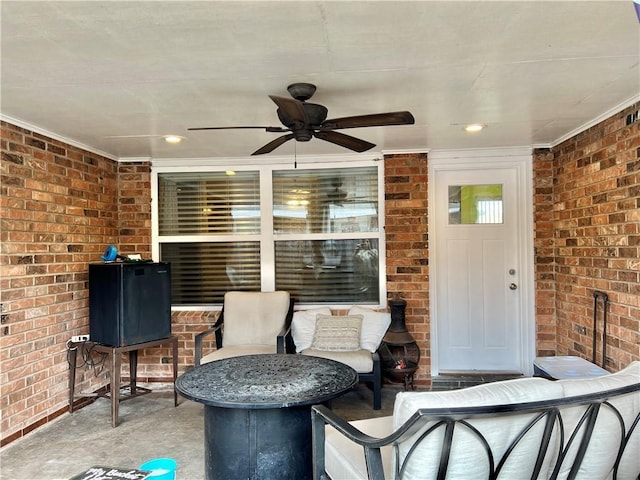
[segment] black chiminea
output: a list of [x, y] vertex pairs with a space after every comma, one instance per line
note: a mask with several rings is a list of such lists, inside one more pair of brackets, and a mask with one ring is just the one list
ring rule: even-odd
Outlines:
[[389, 301], [391, 313], [391, 324], [384, 337], [379, 350], [382, 363], [383, 374], [391, 383], [404, 383], [405, 390], [414, 389], [414, 374], [417, 370], [420, 357], [420, 350], [417, 343], [407, 329], [405, 315], [406, 305], [406, 301], [402, 299], [394, 299]]

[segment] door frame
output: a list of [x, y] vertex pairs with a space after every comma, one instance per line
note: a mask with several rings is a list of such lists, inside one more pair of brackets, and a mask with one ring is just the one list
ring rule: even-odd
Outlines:
[[[517, 211], [521, 212], [517, 217], [517, 237], [518, 261], [520, 266], [519, 289], [521, 296], [519, 304], [521, 326], [520, 367], [523, 374], [529, 376], [533, 375], [533, 363], [536, 353], [534, 253], [533, 186], [533, 162], [532, 149], [528, 147], [508, 147], [510, 148], [488, 149], [432, 150], [428, 153], [428, 177], [430, 182], [435, 182], [437, 171], [461, 171], [480, 168], [486, 169], [511, 167], [516, 170], [518, 197]], [[429, 299], [430, 305], [430, 326], [431, 376], [437, 376], [439, 372], [438, 329], [437, 319], [438, 309], [436, 293], [439, 287], [436, 282], [438, 265], [436, 242], [432, 239], [437, 235], [435, 217], [436, 200], [434, 187], [429, 187], [428, 192], [429, 263], [430, 275]]]

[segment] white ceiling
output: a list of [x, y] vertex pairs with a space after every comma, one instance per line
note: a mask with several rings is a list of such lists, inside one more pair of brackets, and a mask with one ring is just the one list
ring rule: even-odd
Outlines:
[[[319, 88], [311, 101], [327, 106], [330, 118], [402, 110], [412, 111], [416, 125], [355, 129], [344, 132], [377, 144], [373, 151], [402, 151], [430, 149], [552, 145], [605, 115], [640, 98], [640, 27], [631, 1], [381, 1], [173, 1], [169, 2], [55, 1], [1, 1], [1, 118], [117, 158], [145, 157], [164, 158], [245, 157], [280, 134], [257, 130], [187, 131], [187, 127], [251, 125], [280, 126], [270, 94], [288, 97], [286, 86], [294, 82], [311, 82]], [[288, 142], [269, 155], [297, 155], [337, 154], [349, 151], [315, 138], [307, 143]], [[471, 121], [488, 125], [483, 132], [473, 135], [463, 132], [462, 125]], [[159, 136], [173, 133], [187, 138], [180, 145], [168, 145]], [[110, 138], [129, 135], [151, 135], [146, 137]]]

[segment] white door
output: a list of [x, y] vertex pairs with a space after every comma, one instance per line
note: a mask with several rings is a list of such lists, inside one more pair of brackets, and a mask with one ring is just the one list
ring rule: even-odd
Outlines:
[[531, 201], [524, 187], [523, 165], [518, 160], [507, 157], [485, 158], [486, 152], [479, 158], [448, 158], [443, 162], [438, 162], [438, 154], [429, 154], [429, 161], [434, 163], [430, 176], [432, 231], [430, 237], [435, 255], [432, 259], [432, 315], [434, 362], [436, 373], [485, 371], [500, 372], [527, 372], [533, 359], [530, 345], [532, 338], [528, 322], [527, 306], [522, 303], [528, 301], [529, 273], [532, 267], [523, 253], [527, 250], [527, 222], [521, 216], [531, 215], [531, 209], [524, 206]]

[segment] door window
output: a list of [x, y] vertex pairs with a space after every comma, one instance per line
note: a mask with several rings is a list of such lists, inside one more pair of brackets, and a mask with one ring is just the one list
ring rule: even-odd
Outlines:
[[501, 184], [490, 184], [488, 185], [451, 185], [448, 187], [449, 211], [449, 225], [464, 224], [503, 224], [503, 197]]

